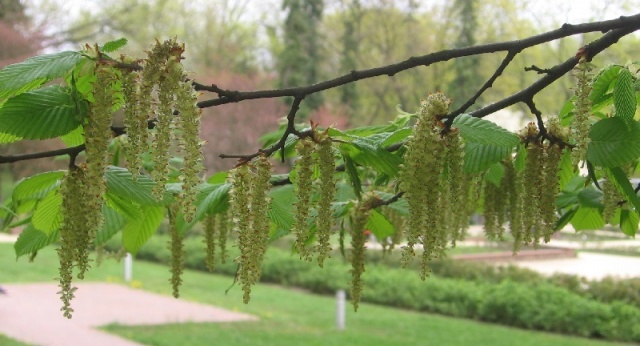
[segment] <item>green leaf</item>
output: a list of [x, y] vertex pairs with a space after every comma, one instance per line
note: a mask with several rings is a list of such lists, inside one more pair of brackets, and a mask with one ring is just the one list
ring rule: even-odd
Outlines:
[[58, 240], [59, 234], [57, 230], [47, 234], [37, 229], [31, 225], [29, 225], [21, 232], [17, 240], [14, 244], [14, 248], [17, 258], [24, 255], [32, 254]]
[[158, 201], [153, 196], [151, 191], [155, 183], [146, 176], [140, 175], [134, 180], [131, 172], [124, 168], [113, 166], [109, 166], [105, 176], [108, 192], [141, 205], [158, 205]]
[[628, 236], [635, 237], [639, 226], [640, 218], [637, 213], [624, 209], [620, 213], [620, 227], [623, 233]]
[[69, 147], [74, 147], [82, 144], [85, 142], [84, 131], [83, 127], [81, 126], [80, 126], [68, 133], [62, 136], [61, 135], [61, 140]]
[[356, 166], [354, 161], [352, 160], [350, 156], [342, 154], [343, 156], [345, 167], [345, 172], [346, 172], [354, 192], [359, 200], [361, 198], [362, 190], [360, 177]]
[[59, 180], [65, 175], [65, 171], [52, 171], [34, 175], [23, 180], [13, 189], [12, 198], [15, 201], [19, 201], [23, 199], [37, 198], [36, 199], [42, 198], [53, 188], [59, 185]]
[[102, 46], [100, 50], [108, 53], [113, 52], [125, 46], [128, 42], [129, 41], [125, 38], [121, 38], [116, 40], [110, 41], [106, 43]]
[[39, 56], [27, 59], [23, 62], [7, 66], [0, 70], [0, 100], [7, 98], [38, 87], [43, 84], [56, 78], [61, 77], [73, 69], [83, 58], [81, 53], [73, 51], [67, 51], [59, 53]]
[[[293, 190], [293, 184], [272, 189], [268, 194], [268, 195], [272, 200], [267, 214], [271, 221], [277, 226], [279, 230], [285, 230], [289, 232], [295, 222], [295, 219], [292, 210], [292, 206], [295, 201], [295, 196]], [[277, 231], [274, 234], [282, 233]]]
[[228, 193], [232, 186], [231, 184], [226, 183], [224, 184], [220, 184], [214, 185], [215, 187], [208, 192], [202, 200], [197, 207], [196, 219], [200, 219], [206, 214], [218, 213], [224, 211], [228, 206], [229, 195]]
[[614, 184], [619, 191], [625, 195], [627, 199], [635, 209], [636, 213], [640, 213], [640, 199], [625, 173], [620, 167], [610, 168], [609, 171], [610, 174], [608, 176], [612, 178]]
[[559, 178], [559, 189], [562, 191], [577, 173], [574, 170], [571, 154], [571, 150], [564, 150], [559, 166], [559, 170], [558, 174]]
[[381, 146], [387, 147], [388, 146], [397, 143], [405, 141], [413, 132], [413, 128], [402, 128], [392, 133], [388, 136], [386, 138], [381, 144]]
[[634, 120], [629, 128], [625, 123], [625, 121], [618, 117], [613, 117], [600, 120], [591, 127], [589, 134], [590, 141], [587, 152], [587, 159], [596, 165], [609, 168], [616, 167], [636, 159], [640, 156], [640, 124]]
[[378, 240], [383, 241], [388, 237], [395, 233], [395, 228], [388, 220], [384, 215], [375, 210], [371, 210], [371, 215], [365, 227], [371, 231]]
[[42, 139], [53, 138], [67, 134], [81, 125], [76, 116], [76, 106], [69, 93], [69, 88], [53, 85], [18, 95], [8, 100], [0, 109], [0, 132], [9, 134], [26, 139]]
[[375, 140], [364, 138], [359, 138], [350, 143], [342, 143], [340, 146], [340, 151], [353, 159], [357, 163], [361, 165], [373, 168], [379, 172], [384, 173], [392, 177], [397, 176], [399, 169], [399, 165], [403, 163], [402, 158], [380, 147], [378, 142], [377, 144]]
[[62, 215], [60, 211], [62, 200], [62, 196], [59, 191], [59, 189], [54, 189], [48, 193], [46, 197], [39, 201], [32, 216], [32, 223], [34, 227], [48, 234], [56, 230], [60, 227], [62, 220]]
[[613, 101], [615, 109], [615, 116], [623, 119], [627, 123], [631, 123], [633, 120], [637, 106], [636, 101], [635, 92], [633, 84], [633, 78], [631, 72], [625, 68], [620, 70], [618, 78], [613, 90]]
[[12, 143], [18, 141], [22, 139], [21, 137], [16, 136], [9, 134], [4, 133], [0, 133], [0, 144], [8, 143]]
[[577, 210], [575, 214], [571, 220], [572, 225], [576, 231], [585, 230], [593, 230], [602, 228], [606, 224], [598, 208], [592, 208], [581, 206]]
[[619, 73], [622, 68], [620, 65], [610, 65], [601, 70], [594, 80], [592, 84], [592, 89], [589, 97], [593, 105], [596, 106], [604, 101], [612, 83], [619, 77]]
[[106, 195], [106, 205], [123, 215], [128, 219], [133, 220], [138, 220], [142, 219], [144, 215], [141, 208], [138, 204], [134, 203], [114, 194], [107, 192]]
[[96, 245], [101, 245], [105, 243], [115, 235], [119, 231], [126, 225], [127, 219], [122, 215], [107, 205], [104, 205], [102, 209], [103, 214], [104, 218], [104, 222], [101, 229], [96, 233], [96, 237], [95, 241]]
[[576, 214], [578, 208], [573, 208], [563, 214], [557, 221], [554, 229], [557, 230], [555, 231], [560, 230], [566, 226], [571, 220], [575, 215], [575, 212]]
[[221, 184], [226, 182], [227, 180], [228, 172], [226, 171], [222, 171], [214, 174], [207, 179], [208, 184]]
[[577, 198], [581, 206], [593, 208], [602, 208], [604, 207], [601, 202], [603, 193], [602, 192], [592, 188], [584, 188], [577, 193]]
[[497, 145], [490, 145], [468, 142], [465, 146], [465, 154], [463, 168], [465, 172], [470, 174], [482, 172], [494, 164], [499, 162], [512, 153], [512, 147]]
[[492, 165], [502, 160], [512, 153], [513, 149], [520, 141], [519, 137], [505, 129], [489, 121], [482, 119], [473, 117], [467, 114], [462, 114], [454, 120], [453, 125], [459, 129], [462, 136], [465, 141], [465, 160], [463, 168], [466, 173], [476, 173], [481, 172], [488, 168]]
[[164, 208], [157, 206], [150, 206], [146, 205], [141, 208], [144, 216], [138, 220], [130, 220], [124, 228], [122, 232], [122, 240], [124, 248], [134, 256], [142, 246], [157, 230], [164, 218]]
[[501, 182], [503, 177], [505, 173], [505, 169], [503, 164], [501, 163], [494, 163], [496, 164], [491, 165], [489, 169], [487, 171], [485, 175], [485, 180], [495, 185], [495, 186], [500, 187]]
[[479, 118], [473, 117], [467, 114], [462, 114], [453, 121], [454, 127], [458, 128], [463, 138], [468, 142], [472, 142], [482, 144], [512, 147], [516, 146], [520, 141], [518, 136], [490, 121]]

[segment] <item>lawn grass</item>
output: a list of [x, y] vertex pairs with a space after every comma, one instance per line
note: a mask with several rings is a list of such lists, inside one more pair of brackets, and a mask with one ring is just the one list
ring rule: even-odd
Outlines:
[[5, 346], [28, 346], [28, 344], [22, 343], [18, 341], [1, 334], [0, 335], [0, 345]]
[[[187, 270], [183, 276], [182, 299], [205, 303], [258, 316], [261, 321], [255, 322], [221, 323], [199, 323], [172, 325], [128, 327], [111, 325], [103, 329], [148, 345], [206, 345], [210, 344], [231, 345], [394, 345], [550, 345], [616, 345], [606, 342], [523, 330], [471, 321], [366, 304], [361, 304], [359, 312], [355, 313], [349, 307], [347, 311], [347, 330], [337, 331], [334, 325], [335, 299], [271, 285], [258, 285], [252, 290], [252, 301], [248, 305], [242, 304], [242, 290], [236, 285], [225, 295], [225, 291], [232, 283], [232, 278]], [[0, 282], [25, 282], [48, 281], [57, 276], [57, 258], [53, 249], [44, 249], [37, 257], [35, 263], [29, 263], [22, 257], [17, 263], [10, 244], [0, 244]], [[137, 261], [134, 265], [134, 277], [136, 284], [146, 290], [169, 295], [170, 291], [168, 267]], [[93, 268], [86, 278], [90, 281], [118, 281], [122, 274], [122, 264], [107, 260], [102, 266]]]

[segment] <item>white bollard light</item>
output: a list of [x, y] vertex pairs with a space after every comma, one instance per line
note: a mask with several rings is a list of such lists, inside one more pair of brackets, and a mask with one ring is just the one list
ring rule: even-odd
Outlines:
[[336, 326], [338, 330], [345, 330], [346, 314], [346, 294], [345, 290], [338, 290], [336, 294], [336, 301], [337, 299], [336, 308]]
[[131, 282], [132, 278], [132, 271], [133, 259], [131, 254], [127, 253], [124, 260], [124, 278], [125, 282]]

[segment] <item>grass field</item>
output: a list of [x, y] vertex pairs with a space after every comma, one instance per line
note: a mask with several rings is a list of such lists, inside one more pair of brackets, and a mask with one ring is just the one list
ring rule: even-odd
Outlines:
[[[190, 271], [186, 271], [183, 278], [182, 299], [196, 301], [256, 315], [261, 318], [259, 322], [188, 324], [137, 327], [107, 326], [103, 329], [149, 345], [206, 345], [210, 344], [231, 345], [395, 345], [543, 345], [616, 345], [611, 343], [522, 330], [472, 321], [364, 304], [357, 313], [347, 309], [347, 330], [338, 332], [334, 326], [334, 299], [271, 285], [259, 285], [252, 291], [252, 300], [249, 305], [242, 304], [242, 291], [236, 286], [225, 295], [225, 291], [232, 283], [232, 278]], [[49, 281], [57, 275], [57, 259], [52, 248], [41, 251], [34, 263], [28, 263], [25, 257], [16, 262], [10, 244], [0, 244], [0, 282], [22, 282]], [[135, 262], [134, 267], [135, 285], [147, 290], [165, 294], [170, 294], [169, 273], [166, 267], [149, 263]], [[101, 267], [92, 268], [87, 279], [94, 281], [117, 281], [122, 273], [122, 264], [107, 260]]]
[[0, 334], [0, 345], [5, 346], [24, 346], [28, 345], [15, 340], [8, 337], [4, 335]]

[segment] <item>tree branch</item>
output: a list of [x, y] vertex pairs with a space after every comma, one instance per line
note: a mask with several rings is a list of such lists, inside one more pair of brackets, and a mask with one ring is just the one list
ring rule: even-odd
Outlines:
[[27, 160], [31, 160], [36, 159], [53, 157], [63, 155], [68, 155], [73, 158], [74, 158], [81, 152], [85, 150], [85, 144], [79, 146], [47, 151], [27, 154], [17, 155], [0, 155], [0, 164], [8, 163], [12, 163]]
[[218, 98], [199, 102], [197, 106], [204, 108], [250, 100], [270, 98], [305, 96], [361, 80], [385, 75], [390, 76], [420, 66], [428, 66], [432, 64], [466, 56], [479, 55], [504, 51], [511, 52], [520, 52], [525, 49], [562, 38], [579, 34], [593, 32], [607, 32], [613, 30], [622, 30], [626, 34], [640, 29], [640, 14], [627, 17], [621, 17], [617, 19], [576, 25], [564, 24], [561, 28], [524, 39], [461, 48], [441, 51], [417, 57], [411, 57], [404, 61], [394, 64], [359, 71], [355, 70], [339, 77], [312, 85], [292, 88], [249, 91], [226, 90], [214, 84], [208, 86], [196, 83], [196, 89], [202, 91], [209, 91], [218, 94]]

